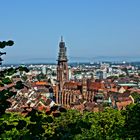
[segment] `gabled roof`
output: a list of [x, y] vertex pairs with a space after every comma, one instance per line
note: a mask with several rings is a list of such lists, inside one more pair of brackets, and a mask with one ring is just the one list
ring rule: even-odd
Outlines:
[[98, 82], [89, 82], [87, 86], [88, 90], [97, 90], [102, 89], [102, 84], [104, 83]]
[[116, 103], [118, 110], [124, 109], [126, 106], [132, 103], [133, 103], [131, 99], [127, 101], [118, 102]]
[[36, 84], [35, 85], [39, 86], [39, 85], [43, 86], [41, 85], [45, 86], [43, 85], [49, 85], [49, 83], [47, 82], [42, 81], [38, 81], [34, 83]]
[[67, 82], [65, 82], [64, 87], [64, 88], [71, 89], [77, 89], [79, 85], [80, 87], [81, 84], [79, 82], [71, 81]]

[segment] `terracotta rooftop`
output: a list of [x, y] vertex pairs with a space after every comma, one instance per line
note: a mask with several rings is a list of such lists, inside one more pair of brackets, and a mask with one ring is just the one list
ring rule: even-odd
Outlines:
[[89, 82], [87, 86], [88, 90], [97, 90], [102, 89], [102, 83], [100, 82], [90, 82], [90, 84]]
[[1, 91], [8, 88], [13, 87], [15, 85], [12, 83], [5, 86], [1, 87], [0, 86], [0, 91]]
[[40, 85], [49, 85], [49, 83], [47, 82], [42, 81], [38, 81], [34, 83], [36, 84], [35, 85], [39, 86]]
[[70, 81], [69, 82], [65, 82], [64, 87], [64, 88], [71, 89], [77, 89], [78, 87], [78, 86], [82, 85], [78, 82]]
[[132, 100], [131, 99], [127, 101], [118, 102], [116, 103], [118, 110], [124, 109], [126, 106], [132, 103]]
[[111, 96], [124, 97], [129, 97], [130, 95], [130, 93], [110, 93]]

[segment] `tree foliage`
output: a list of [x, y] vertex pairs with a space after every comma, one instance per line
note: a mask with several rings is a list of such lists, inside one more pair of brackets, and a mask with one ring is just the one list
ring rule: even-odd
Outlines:
[[2, 48], [2, 49], [6, 47], [6, 46], [10, 46], [14, 45], [14, 41], [10, 40], [6, 41], [0, 41], [0, 48]]
[[[12, 90], [14, 88], [18, 90], [18, 89], [22, 89], [24, 86], [22, 82], [20, 81], [16, 82], [16, 84], [13, 80], [12, 82], [11, 76], [17, 72], [19, 71], [23, 71], [28, 72], [28, 69], [25, 67], [20, 67], [22, 66], [15, 68], [10, 67], [12, 68], [5, 69], [0, 71], [0, 85], [2, 88], [2, 90], [0, 92], [0, 116], [5, 113], [5, 110], [10, 107], [11, 103], [11, 102], [7, 100], [12, 97], [12, 96], [16, 94], [16, 92]], [[15, 43], [11, 40], [7, 41], [3, 41], [1, 42], [0, 40], [0, 48], [2, 49], [7, 46], [11, 46]], [[0, 52], [1, 55], [4, 53]]]
[[37, 78], [38, 81], [41, 81], [42, 79], [46, 79], [46, 75], [42, 74], [44, 73], [39, 73], [41, 74], [38, 74], [36, 78]]
[[81, 113], [77, 111], [73, 110], [68, 110], [67, 112], [63, 112], [60, 116], [56, 117], [52, 115], [47, 115], [41, 112], [39, 112], [35, 110], [33, 110], [27, 115], [25, 117], [19, 114], [11, 113], [7, 113], [0, 117], [0, 137], [2, 138], [25, 139], [48, 139], [57, 140], [61, 139], [63, 140], [67, 139], [72, 140], [78, 140], [80, 139], [85, 140], [89, 140], [93, 139], [97, 140], [110, 139], [139, 139], [140, 127], [140, 106], [139, 104], [135, 104], [127, 107], [127, 109], [125, 110], [120, 111], [112, 109], [106, 109], [105, 111], [101, 112], [87, 112]]
[[129, 138], [132, 139], [140, 139], [140, 134], [139, 136], [140, 132], [140, 104], [138, 103], [136, 104], [132, 104], [128, 106], [127, 107], [125, 113], [124, 111], [125, 119], [125, 123], [124, 128], [125, 126], [125, 131], [124, 136]]
[[134, 98], [134, 102], [136, 103], [140, 103], [140, 94], [136, 92], [134, 92], [130, 95]]

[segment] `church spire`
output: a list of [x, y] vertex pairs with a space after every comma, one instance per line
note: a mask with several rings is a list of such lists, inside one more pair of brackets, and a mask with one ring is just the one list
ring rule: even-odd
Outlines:
[[58, 58], [57, 62], [58, 60], [57, 69], [57, 79], [59, 82], [59, 90], [62, 91], [64, 83], [67, 81], [68, 81], [68, 62], [67, 64], [68, 61], [66, 51], [65, 41], [64, 43], [63, 38], [61, 35], [61, 41], [59, 43], [59, 49]]
[[61, 42], [63, 42], [63, 36], [61, 36]]
[[61, 36], [61, 40], [59, 44], [59, 50], [58, 61], [66, 61], [67, 63], [67, 58], [66, 51], [65, 42], [63, 40], [63, 36]]

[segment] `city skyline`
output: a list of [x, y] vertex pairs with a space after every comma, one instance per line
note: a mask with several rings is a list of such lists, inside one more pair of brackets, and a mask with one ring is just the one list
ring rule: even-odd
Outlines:
[[16, 0], [14, 2], [6, 0], [1, 3], [0, 15], [2, 20], [0, 24], [1, 36], [0, 40], [6, 40], [10, 39], [14, 40], [15, 44], [13, 47], [8, 47], [4, 49], [8, 54], [2, 58], [4, 58], [4, 63], [27, 63], [36, 61], [37, 62], [42, 61], [56, 62], [58, 50], [58, 47], [61, 35], [63, 35], [66, 46], [68, 50], [68, 57], [70, 61], [93, 61], [105, 59], [124, 60], [128, 60], [133, 61], [135, 60], [140, 61], [140, 46], [139, 48], [140, 42], [138, 38], [140, 34], [140, 11], [139, 6], [140, 2], [137, 0], [133, 2], [129, 0], [125, 1], [117, 0], [119, 1], [110, 1], [112, 0], [104, 1], [91, 0], [87, 1], [81, 0], [74, 1], [74, 0], [65, 2], [67, 1], [62, 0], [58, 2], [57, 0], [49, 1], [49, 0], [38, 2], [40, 1], [27, 0], [20, 2]]

